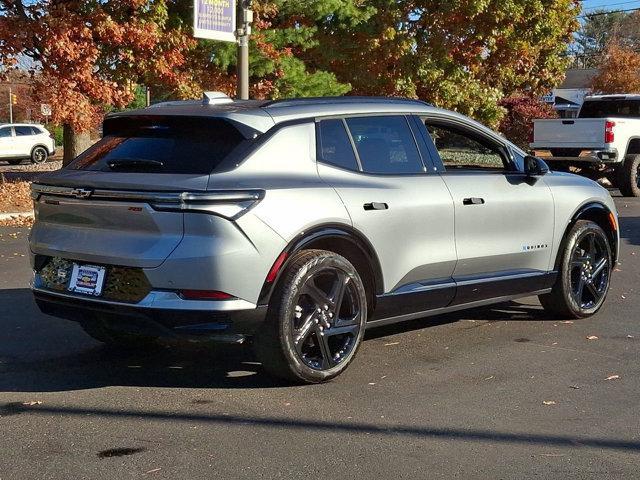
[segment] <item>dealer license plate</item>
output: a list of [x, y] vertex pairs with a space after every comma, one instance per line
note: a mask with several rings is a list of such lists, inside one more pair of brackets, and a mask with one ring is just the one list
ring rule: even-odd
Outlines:
[[74, 264], [68, 288], [69, 291], [86, 295], [99, 296], [102, 292], [105, 274], [105, 268], [98, 266]]

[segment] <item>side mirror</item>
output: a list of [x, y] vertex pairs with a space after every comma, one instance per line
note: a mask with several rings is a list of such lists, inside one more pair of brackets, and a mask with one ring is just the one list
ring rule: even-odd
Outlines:
[[524, 158], [524, 171], [527, 176], [531, 177], [535, 177], [544, 175], [549, 172], [549, 168], [547, 164], [540, 158], [529, 155]]

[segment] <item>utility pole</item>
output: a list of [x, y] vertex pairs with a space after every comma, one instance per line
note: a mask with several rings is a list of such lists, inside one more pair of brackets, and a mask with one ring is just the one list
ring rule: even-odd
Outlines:
[[146, 98], [146, 107], [149, 107], [151, 103], [150, 101], [151, 99], [151, 92], [149, 87], [147, 85], [145, 94]]
[[240, 0], [238, 4], [237, 14], [238, 18], [237, 39], [238, 44], [237, 63], [237, 95], [239, 99], [249, 99], [249, 39], [251, 32], [251, 24], [253, 21], [253, 12], [250, 8], [251, 4], [251, 0]]
[[11, 87], [9, 87], [9, 123], [13, 123], [13, 98], [12, 91]]

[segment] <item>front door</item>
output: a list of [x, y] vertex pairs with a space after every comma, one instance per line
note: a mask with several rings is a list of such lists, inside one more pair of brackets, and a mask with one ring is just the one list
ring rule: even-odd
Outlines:
[[452, 196], [455, 210], [455, 242], [458, 260], [452, 276], [459, 287], [454, 304], [511, 295], [546, 288], [549, 278], [547, 271], [552, 250], [554, 222], [554, 201], [550, 190], [543, 178], [533, 179], [525, 175], [513, 159], [510, 147], [498, 137], [470, 122], [441, 118], [425, 118], [429, 139], [433, 141], [442, 163], [442, 176]]
[[4, 127], [0, 127], [0, 158], [7, 158], [15, 156], [12, 127], [6, 126]]
[[437, 173], [428, 173], [423, 156], [416, 145], [411, 116], [397, 115], [356, 117], [318, 121], [317, 137], [318, 174], [336, 190], [348, 210], [354, 228], [363, 233], [372, 245], [379, 259], [384, 277], [384, 294], [378, 300], [376, 318], [388, 317], [448, 305], [456, 291], [451, 277], [456, 262], [455, 247], [453, 239], [454, 220], [452, 199], [443, 180]]

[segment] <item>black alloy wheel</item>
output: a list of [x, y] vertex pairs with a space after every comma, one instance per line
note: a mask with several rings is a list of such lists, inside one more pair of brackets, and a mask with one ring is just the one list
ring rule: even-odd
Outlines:
[[568, 233], [563, 245], [562, 256], [558, 266], [558, 278], [550, 293], [538, 296], [545, 311], [562, 318], [581, 318], [588, 317], [596, 313], [604, 303], [610, 284], [614, 260], [608, 235], [598, 224], [587, 220], [578, 220]]
[[570, 264], [571, 290], [574, 299], [581, 309], [590, 309], [599, 304], [607, 292], [610, 274], [610, 255], [608, 246], [606, 242], [606, 238], [594, 231], [587, 231], [579, 238], [574, 247]]
[[266, 322], [256, 335], [254, 343], [258, 357], [267, 371], [275, 376], [296, 382], [316, 383], [328, 380], [342, 373], [352, 361], [363, 338], [367, 313], [367, 298], [363, 283], [357, 271], [349, 261], [336, 253], [322, 250], [305, 250], [294, 255], [287, 264], [272, 295]]

